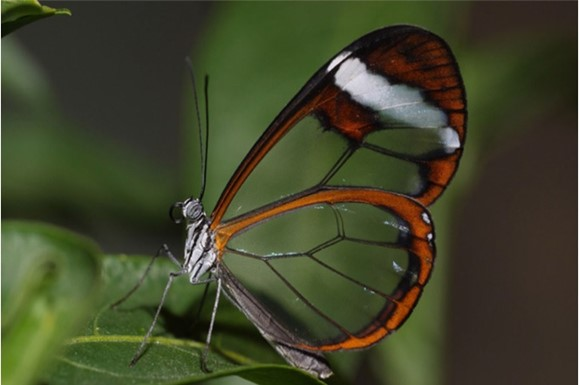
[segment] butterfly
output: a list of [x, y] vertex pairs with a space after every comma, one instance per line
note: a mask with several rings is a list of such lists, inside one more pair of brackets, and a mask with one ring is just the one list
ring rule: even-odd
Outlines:
[[410, 315], [431, 275], [435, 256], [433, 221], [427, 208], [442, 194], [454, 175], [463, 151], [466, 129], [466, 106], [465, 91], [456, 61], [447, 43], [435, 34], [415, 26], [397, 25], [376, 30], [354, 41], [321, 67], [265, 130], [231, 177], [211, 214], [207, 216], [200, 199], [190, 198], [176, 204], [173, 209], [186, 224], [186, 237], [183, 262], [170, 255], [181, 269], [171, 274], [165, 293], [176, 276], [188, 275], [190, 283], [216, 282], [217, 289], [208, 338], [208, 345], [221, 292], [252, 322], [262, 335], [287, 362], [320, 378], [328, 378], [333, 373], [323, 354], [327, 352], [368, 348], [398, 329]]

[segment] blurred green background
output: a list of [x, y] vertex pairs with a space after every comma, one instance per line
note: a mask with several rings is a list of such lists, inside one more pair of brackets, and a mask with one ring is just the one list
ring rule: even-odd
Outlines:
[[405, 23], [419, 25], [446, 38], [458, 59], [467, 89], [469, 117], [465, 157], [450, 188], [433, 209], [437, 231], [438, 261], [431, 282], [410, 321], [397, 333], [369, 351], [333, 355], [346, 383], [420, 384], [567, 383], [576, 378], [577, 286], [577, 3], [571, 2], [413, 2], [233, 3], [153, 2], [93, 3], [51, 2], [49, 6], [70, 8], [72, 17], [53, 17], [25, 27], [2, 39], [2, 219], [35, 219], [59, 225], [94, 239], [105, 253], [152, 254], [165, 242], [176, 252], [182, 249], [182, 231], [167, 219], [168, 205], [198, 192], [199, 173], [191, 88], [184, 62], [186, 55], [192, 58], [197, 75], [210, 74], [210, 153], [206, 207], [209, 212], [231, 173], [261, 132], [322, 63], [356, 38], [383, 25]]

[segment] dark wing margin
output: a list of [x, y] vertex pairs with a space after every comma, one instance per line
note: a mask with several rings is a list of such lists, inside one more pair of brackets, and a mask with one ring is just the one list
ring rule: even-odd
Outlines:
[[[219, 250], [219, 274], [224, 281], [226, 292], [253, 323], [255, 323], [262, 333], [280, 351], [279, 346], [285, 347], [286, 353], [279, 351], [287, 357], [287, 350], [294, 352], [302, 352], [308, 359], [312, 359], [312, 352], [319, 352], [363, 348], [373, 345], [402, 325], [414, 308], [430, 276], [435, 256], [433, 227], [427, 209], [418, 202], [405, 196], [375, 189], [345, 188], [321, 188], [301, 193], [266, 207], [251, 212], [219, 226], [215, 229], [217, 250]], [[362, 204], [391, 212], [404, 224], [401, 228], [404, 236], [399, 236], [394, 246], [407, 252], [408, 263], [391, 292], [381, 294], [381, 308], [368, 314], [363, 323], [352, 328], [339, 326], [339, 321], [334, 322], [331, 314], [324, 314], [324, 310], [304, 296], [287, 281], [283, 283], [293, 291], [288, 297], [302, 299], [307, 311], [332, 322], [334, 333], [321, 340], [314, 338], [300, 337], [291, 323], [285, 323], [282, 315], [258, 300], [231, 274], [237, 275], [233, 269], [230, 274], [228, 266], [221, 259], [231, 239], [256, 226], [292, 212], [322, 204], [337, 206], [345, 203]], [[377, 292], [372, 286], [350, 278], [351, 283], [360, 284], [365, 291]], [[262, 263], [269, 265], [272, 259], [266, 256], [261, 259]], [[347, 302], [342, 305], [347, 308], [353, 304]], [[318, 261], [312, 252], [309, 258]]]
[[[412, 192], [398, 191], [415, 199], [428, 206], [440, 196], [454, 175], [461, 155], [466, 132], [466, 97], [458, 66], [448, 45], [438, 36], [417, 27], [401, 25], [388, 27], [369, 33], [348, 46], [320, 69], [305, 85], [277, 117], [255, 144], [237, 169], [224, 190], [212, 215], [214, 225], [219, 224], [238, 190], [257, 165], [278, 141], [301, 120], [310, 114], [320, 121], [323, 128], [336, 133], [348, 141], [353, 148], [366, 148], [410, 161], [419, 167], [420, 182]], [[387, 130], [401, 128], [431, 128], [436, 134], [438, 148], [426, 154], [406, 154], [388, 150], [372, 142], [372, 134]]]

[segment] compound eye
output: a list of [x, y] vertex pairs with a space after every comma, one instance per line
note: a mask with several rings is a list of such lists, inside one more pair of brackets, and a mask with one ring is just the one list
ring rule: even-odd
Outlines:
[[187, 219], [191, 221], [195, 221], [203, 216], [203, 209], [199, 201], [191, 198], [183, 202], [182, 208], [183, 212], [183, 216]]

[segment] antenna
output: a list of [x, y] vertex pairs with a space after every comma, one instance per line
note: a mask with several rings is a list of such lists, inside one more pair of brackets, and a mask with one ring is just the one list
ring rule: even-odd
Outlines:
[[208, 115], [208, 75], [205, 76], [205, 112], [206, 116], [205, 139], [204, 143], [201, 125], [201, 119], [199, 105], [196, 82], [191, 61], [189, 57], [185, 59], [192, 83], [197, 125], [198, 129], [201, 173], [201, 185], [198, 200], [201, 202], [205, 191], [207, 171], [208, 140], [209, 128], [208, 124], [209, 120]]
[[199, 198], [198, 198], [201, 202], [205, 191], [207, 175], [207, 161], [208, 157], [209, 135], [209, 98], [208, 93], [209, 81], [209, 77], [206, 73], [204, 80], [205, 107], [205, 142], [204, 153], [202, 156], [204, 160], [202, 165], [203, 169], [202, 180], [202, 185]]

